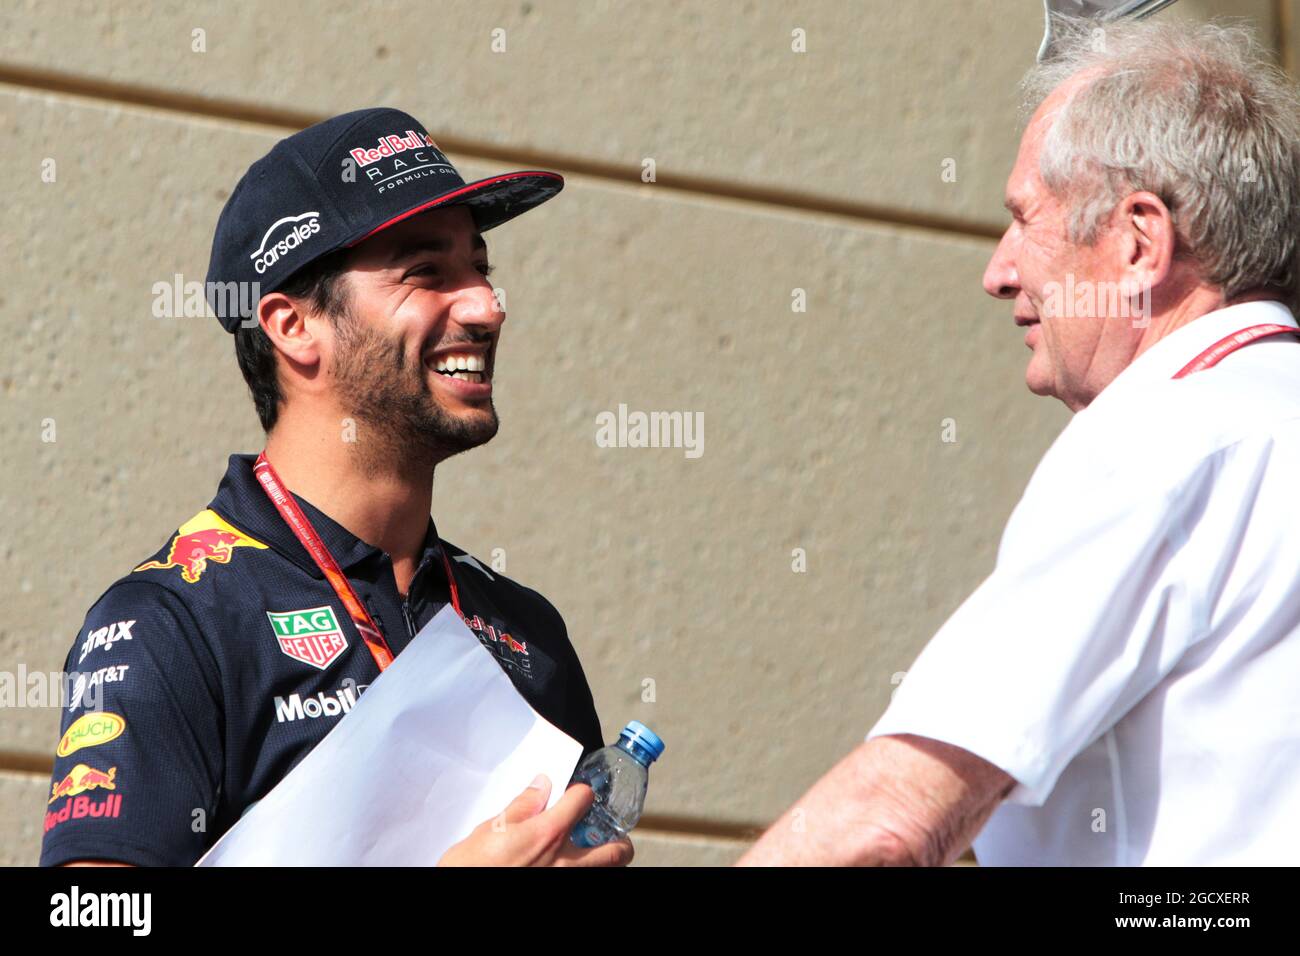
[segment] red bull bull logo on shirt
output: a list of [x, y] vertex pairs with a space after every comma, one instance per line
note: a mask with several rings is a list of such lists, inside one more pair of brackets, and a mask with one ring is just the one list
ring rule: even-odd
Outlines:
[[172, 542], [165, 561], [148, 561], [133, 570], [180, 568], [182, 580], [196, 584], [210, 562], [229, 564], [235, 547], [247, 546], [265, 550], [267, 546], [235, 528], [211, 510], [205, 510], [182, 525]]
[[110, 790], [116, 789], [114, 781], [117, 767], [113, 767], [106, 773], [84, 764], [78, 764], [60, 781], [52, 785], [52, 795], [47, 804], [51, 804], [62, 797], [73, 796], [100, 787]]

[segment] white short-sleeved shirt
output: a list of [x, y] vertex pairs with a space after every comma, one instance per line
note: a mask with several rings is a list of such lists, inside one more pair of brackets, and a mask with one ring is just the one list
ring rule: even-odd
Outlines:
[[984, 865], [1088, 865], [1293, 864], [1300, 858], [1300, 339], [1284, 335], [1248, 344], [1209, 369], [1173, 381], [1172, 376], [1207, 347], [1233, 332], [1260, 323], [1297, 324], [1281, 303], [1254, 301], [1207, 314], [1170, 334], [1141, 355], [1069, 423], [1040, 463], [1005, 529], [994, 572], [949, 619], [912, 665], [887, 711], [867, 736], [912, 733], [958, 745], [1007, 771], [1018, 783], [973, 843], [977, 859]]

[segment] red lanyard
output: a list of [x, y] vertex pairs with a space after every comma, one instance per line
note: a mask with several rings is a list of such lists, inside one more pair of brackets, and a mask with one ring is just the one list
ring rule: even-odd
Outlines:
[[[351, 617], [381, 672], [393, 661], [393, 655], [383, 635], [321, 538], [291, 494], [285, 489], [273, 467], [262, 452], [258, 457], [254, 467], [254, 474], [277, 510], [328, 580]], [[445, 548], [439, 540], [439, 550], [447, 577], [453, 607], [463, 620], [455, 578]]]
[[1260, 339], [1287, 333], [1300, 335], [1300, 328], [1293, 326], [1274, 324], [1261, 324], [1246, 328], [1225, 337], [1212, 345], [1181, 369], [1173, 378], [1178, 379], [1214, 366], [1227, 355], [1248, 344]]

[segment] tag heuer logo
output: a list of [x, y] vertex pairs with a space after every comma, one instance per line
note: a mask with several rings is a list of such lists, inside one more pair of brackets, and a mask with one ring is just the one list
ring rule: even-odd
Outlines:
[[325, 606], [316, 608], [284, 612], [266, 612], [279, 643], [281, 651], [290, 657], [324, 670], [347, 649], [347, 641], [340, 628], [332, 608]]

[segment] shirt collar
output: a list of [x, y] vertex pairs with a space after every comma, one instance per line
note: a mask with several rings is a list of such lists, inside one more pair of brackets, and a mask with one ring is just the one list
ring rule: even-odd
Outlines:
[[1222, 339], [1250, 326], [1261, 324], [1277, 324], [1297, 327], [1297, 321], [1287, 306], [1275, 300], [1259, 300], [1229, 306], [1203, 315], [1165, 336], [1131, 362], [1094, 400], [1084, 412], [1102, 403], [1110, 403], [1129, 389], [1172, 379], [1175, 374], [1204, 351]]
[[[227, 470], [209, 507], [234, 525], [275, 550], [317, 578], [325, 577], [314, 560], [284, 520], [253, 474], [256, 454], [235, 454], [230, 456]], [[302, 497], [294, 494], [295, 499], [339, 566], [345, 570], [382, 553], [380, 549], [361, 540]], [[438, 546], [438, 536], [434, 522], [430, 517], [423, 546], [421, 565]]]

